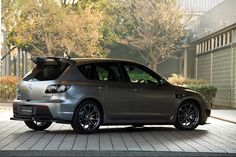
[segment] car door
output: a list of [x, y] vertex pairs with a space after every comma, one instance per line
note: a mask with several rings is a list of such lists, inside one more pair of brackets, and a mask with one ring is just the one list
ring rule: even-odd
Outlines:
[[137, 119], [148, 120], [152, 120], [165, 121], [170, 118], [173, 114], [174, 112], [174, 108], [172, 107], [174, 99], [174, 94], [173, 92], [164, 79], [160, 77], [160, 76], [149, 69], [145, 67], [138, 64], [133, 64], [131, 63], [123, 66], [127, 74], [128, 79], [130, 83], [131, 88], [134, 95], [134, 113]]
[[102, 103], [104, 106], [106, 110], [106, 112], [109, 117], [109, 119], [118, 120], [125, 120], [131, 118], [134, 109], [133, 104], [134, 99], [132, 93], [131, 89], [130, 89], [128, 84], [125, 80], [118, 63], [99, 63], [95, 65], [95, 69], [97, 73], [99, 82], [98, 83], [98, 87], [99, 93], [102, 99]]

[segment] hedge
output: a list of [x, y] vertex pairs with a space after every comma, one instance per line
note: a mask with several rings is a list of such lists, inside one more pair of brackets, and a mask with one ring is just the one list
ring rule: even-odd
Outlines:
[[169, 82], [175, 85], [183, 86], [195, 91], [196, 91], [202, 94], [205, 98], [209, 106], [212, 107], [217, 91], [217, 89], [216, 87], [211, 85], [207, 82], [203, 80], [197, 80], [193, 79], [185, 78], [183, 76], [175, 74], [172, 74], [168, 79]]
[[3, 76], [5, 77], [0, 77], [0, 100], [4, 100], [2, 101], [9, 100], [13, 100], [15, 98], [16, 94], [16, 87], [19, 81], [17, 80], [20, 80], [16, 77], [12, 76]]

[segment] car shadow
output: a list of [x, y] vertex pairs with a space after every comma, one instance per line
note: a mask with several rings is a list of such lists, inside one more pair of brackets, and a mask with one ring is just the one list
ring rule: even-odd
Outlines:
[[[150, 127], [151, 126], [145, 127], [139, 127], [126, 126], [122, 127], [109, 127], [107, 128], [103, 127], [101, 128], [96, 132], [91, 135], [101, 134], [99, 135], [106, 134], [111, 134], [109, 135], [116, 134], [122, 134], [127, 133], [131, 134], [135, 133], [146, 134], [146, 133], [151, 134], [159, 134], [157, 133], [164, 134], [181, 134], [187, 137], [188, 136], [197, 137], [206, 135], [208, 132], [208, 130], [198, 129], [187, 131], [179, 130], [173, 127], [163, 126], [165, 127], [160, 126], [156, 126]], [[52, 130], [36, 131], [30, 130], [26, 132], [35, 132], [47, 134], [63, 134], [72, 135], [74, 134], [83, 135], [75, 132], [70, 128], [71, 129], [56, 130]], [[87, 134], [82, 134], [85, 135], [89, 135]]]

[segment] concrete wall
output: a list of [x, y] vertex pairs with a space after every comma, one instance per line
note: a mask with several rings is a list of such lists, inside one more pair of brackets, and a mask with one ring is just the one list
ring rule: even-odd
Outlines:
[[197, 78], [200, 79], [206, 80], [213, 85], [217, 87], [217, 93], [216, 98], [213, 105], [220, 106], [228, 107], [232, 108], [236, 108], [236, 44], [232, 44], [232, 45], [225, 47], [197, 56]]

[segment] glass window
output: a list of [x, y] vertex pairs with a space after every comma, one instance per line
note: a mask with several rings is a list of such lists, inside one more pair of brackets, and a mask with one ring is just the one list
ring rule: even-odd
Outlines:
[[123, 80], [119, 71], [119, 70], [118, 66], [114, 65], [110, 65], [102, 64], [100, 65], [96, 65], [96, 71], [98, 75], [98, 79], [104, 81], [123, 81]]
[[91, 64], [87, 64], [89, 65], [85, 65], [79, 66], [79, 68], [80, 72], [87, 78], [89, 79], [96, 80], [96, 79], [93, 72], [93, 68]]
[[40, 80], [38, 81], [54, 80], [58, 78], [65, 70], [68, 66], [68, 64], [64, 63], [58, 63], [54, 62], [51, 64], [37, 65], [35, 69], [34, 70], [34, 74], [33, 79]]
[[156, 80], [152, 75], [140, 68], [136, 66], [132, 65], [125, 65], [125, 68], [129, 77], [131, 82], [134, 83], [150, 84], [158, 84], [157, 78]]
[[122, 79], [118, 66], [114, 65], [109, 65], [104, 63], [104, 64], [85, 65], [79, 66], [79, 69], [84, 76], [89, 79], [93, 80], [110, 81], [123, 81], [123, 77]]

